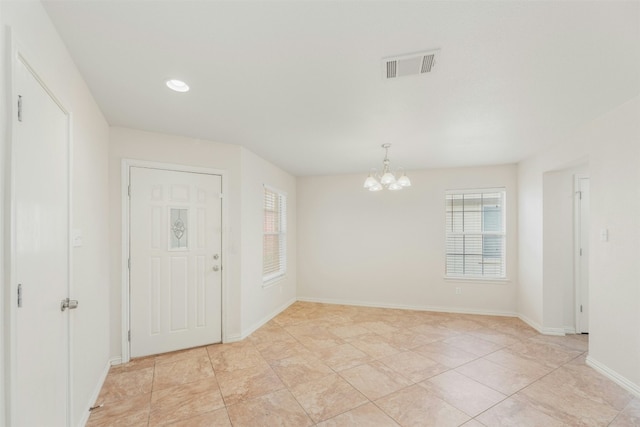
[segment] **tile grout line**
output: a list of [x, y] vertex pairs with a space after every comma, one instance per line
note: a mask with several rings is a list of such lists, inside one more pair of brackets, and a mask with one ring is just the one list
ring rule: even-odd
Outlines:
[[[325, 422], [339, 416], [343, 414], [354, 410], [368, 404], [372, 404], [382, 411], [386, 415], [395, 421], [395, 419], [388, 414], [373, 401], [369, 397], [365, 395], [359, 390], [346, 378], [341, 375], [341, 371], [337, 371], [330, 366], [326, 365], [322, 359], [318, 358], [323, 364], [331, 369], [333, 373], [352, 387], [356, 391], [364, 397], [368, 401], [361, 404], [337, 414], [336, 414], [326, 420], [322, 420], [316, 424], [314, 419], [307, 413], [310, 419], [315, 423], [314, 425], [316, 426], [320, 423]], [[330, 334], [334, 336], [345, 344], [348, 344], [370, 357], [371, 356], [353, 344], [349, 341], [345, 341], [343, 338], [329, 332]], [[312, 351], [289, 332], [285, 330], [290, 335], [301, 345], [307, 350]], [[303, 406], [297, 399], [293, 393], [291, 393], [301, 407], [306, 411]], [[351, 369], [368, 363], [362, 363], [350, 368], [344, 370]], [[379, 336], [377, 333], [370, 331], [367, 333], [370, 333]], [[373, 361], [377, 361], [380, 359], [373, 358]], [[338, 344], [338, 345], [331, 347], [336, 347], [343, 344]], [[409, 387], [409, 386], [401, 388], [403, 389]], [[332, 374], [328, 374], [325, 378]], [[365, 333], [360, 335], [366, 335]]]
[[[321, 420], [316, 423], [314, 419], [309, 414], [302, 404], [293, 392], [289, 391], [298, 404], [305, 412], [309, 418], [314, 424], [312, 425], [316, 426], [320, 423], [327, 421], [348, 412], [365, 405], [372, 401], [360, 391], [356, 388], [345, 378], [337, 371], [330, 366], [326, 364], [323, 360], [318, 357], [322, 364], [326, 366], [336, 375], [352, 387], [359, 393], [363, 395], [368, 401], [367, 403], [364, 403], [353, 408], [347, 410], [338, 414], [336, 414], [329, 418], [325, 420]], [[283, 328], [286, 332], [302, 346], [307, 350], [312, 351], [308, 347], [301, 342], [298, 338], [290, 333], [290, 332]], [[322, 378], [327, 377], [332, 374], [328, 374]], [[341, 337], [336, 337], [343, 341], [344, 341]]]
[[[230, 417], [228, 413], [227, 404], [224, 396], [222, 393], [215, 368], [214, 369], [213, 363], [211, 359], [211, 355], [209, 352], [209, 348], [211, 345], [205, 347], [205, 351], [207, 355], [213, 374], [213, 378], [215, 379], [218, 391], [220, 394], [227, 419], [229, 420], [229, 424], [232, 425], [232, 423]], [[220, 345], [224, 344], [221, 341]], [[214, 345], [216, 344], [211, 344]]]
[[154, 387], [155, 382], [156, 368], [157, 360], [158, 359], [154, 358], [153, 369], [153, 373], [151, 383], [151, 388], [148, 405], [149, 405], [149, 409], [147, 419], [147, 426], [149, 426], [150, 425], [152, 406]]
[[[540, 381], [544, 378], [548, 376], [570, 362], [583, 355], [585, 352], [583, 353], [551, 370], [547, 373], [538, 378], [534, 381], [521, 388], [515, 392], [511, 394], [504, 399], [492, 406], [483, 411], [479, 414], [477, 414], [475, 418], [490, 410], [501, 403], [514, 396], [523, 390], [531, 386]], [[560, 422], [564, 422], [552, 415], [544, 413], [548, 416]]]

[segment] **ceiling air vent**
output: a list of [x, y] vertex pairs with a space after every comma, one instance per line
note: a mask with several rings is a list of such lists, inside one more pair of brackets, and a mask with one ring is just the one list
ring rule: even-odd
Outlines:
[[384, 58], [383, 61], [383, 74], [385, 79], [393, 79], [399, 77], [431, 73], [436, 63], [436, 57], [440, 50], [433, 50], [424, 52], [411, 54], [400, 56]]

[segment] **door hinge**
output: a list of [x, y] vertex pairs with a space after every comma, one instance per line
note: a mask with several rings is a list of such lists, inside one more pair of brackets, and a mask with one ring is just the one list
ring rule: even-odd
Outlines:
[[17, 117], [19, 122], [22, 122], [22, 96], [18, 94], [17, 114]]
[[130, 271], [131, 267], [131, 260], [132, 259], [128, 258], [128, 268]]
[[581, 314], [583, 311], [583, 307], [584, 306], [580, 305], [580, 310]]
[[129, 329], [128, 334], [128, 340], [130, 343], [131, 339], [131, 332]]
[[219, 193], [219, 198], [222, 199], [223, 199], [223, 193]]
[[584, 255], [583, 254], [583, 250], [584, 249], [580, 248], [580, 256]]
[[17, 291], [17, 306], [18, 308], [22, 307], [22, 285], [20, 284], [18, 284]]
[[131, 197], [131, 187], [132, 186], [128, 185], [128, 190], [127, 188], [128, 193], [128, 197]]

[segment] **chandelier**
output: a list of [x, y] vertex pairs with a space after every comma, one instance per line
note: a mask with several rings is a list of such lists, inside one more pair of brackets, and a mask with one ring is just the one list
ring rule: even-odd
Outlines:
[[364, 183], [364, 188], [370, 191], [379, 191], [385, 188], [394, 191], [404, 189], [402, 188], [411, 186], [411, 182], [402, 167], [398, 169], [403, 171], [401, 175], [398, 179], [391, 171], [390, 166], [390, 161], [388, 158], [388, 150], [391, 145], [387, 143], [380, 146], [385, 149], [385, 157], [383, 161], [382, 173], [379, 175], [375, 169], [371, 169]]

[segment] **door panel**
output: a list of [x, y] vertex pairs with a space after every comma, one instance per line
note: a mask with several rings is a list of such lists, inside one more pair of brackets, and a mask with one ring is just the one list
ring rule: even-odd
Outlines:
[[68, 311], [61, 312], [60, 302], [69, 295], [69, 162], [68, 117], [20, 60], [16, 64], [16, 89], [22, 100], [21, 120], [14, 118], [14, 142], [12, 153], [15, 238], [15, 286], [22, 285], [22, 306], [16, 309], [15, 364], [15, 379], [12, 426], [67, 425], [69, 366]]
[[131, 197], [130, 208], [130, 304], [131, 356], [136, 357], [221, 342], [221, 176], [215, 175], [182, 172], [138, 167], [131, 167], [130, 172]]

